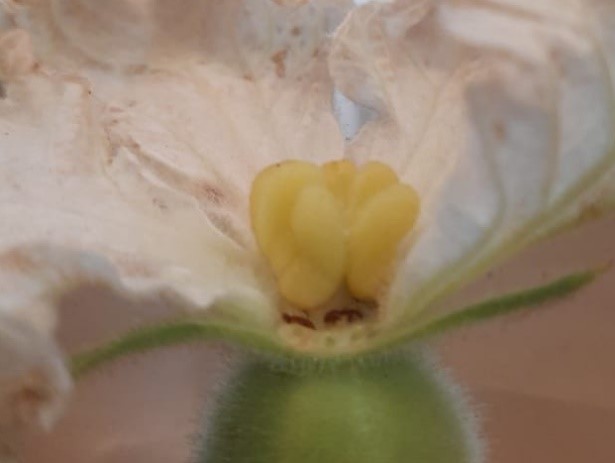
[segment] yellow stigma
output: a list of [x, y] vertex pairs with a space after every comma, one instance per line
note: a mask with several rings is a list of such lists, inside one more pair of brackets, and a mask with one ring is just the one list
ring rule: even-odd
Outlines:
[[250, 201], [252, 227], [259, 245], [274, 273], [281, 295], [292, 304], [304, 310], [316, 309], [328, 301], [344, 283], [351, 295], [362, 300], [375, 300], [389, 280], [400, 242], [413, 226], [419, 213], [420, 201], [414, 189], [400, 183], [394, 172], [382, 163], [370, 162], [358, 168], [349, 161], [332, 161], [320, 167], [304, 161], [288, 161], [267, 168], [258, 175], [253, 183]]

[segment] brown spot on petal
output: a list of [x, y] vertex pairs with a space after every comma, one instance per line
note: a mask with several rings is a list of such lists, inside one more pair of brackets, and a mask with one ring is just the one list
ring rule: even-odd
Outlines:
[[505, 139], [506, 135], [506, 130], [505, 126], [501, 121], [497, 121], [494, 125], [494, 131], [496, 138], [499, 142], [501, 142]]
[[274, 2], [280, 5], [285, 6], [294, 6], [292, 7], [300, 6], [306, 3], [309, 0], [274, 0]]
[[274, 63], [277, 76], [281, 78], [285, 77], [286, 71], [285, 61], [287, 54], [287, 50], [280, 50], [271, 57], [272, 62]]
[[148, 68], [146, 65], [142, 64], [136, 64], [138, 65], [129, 66], [127, 70], [129, 73], [136, 74], [143, 74], [147, 72]]
[[144, 263], [136, 260], [128, 256], [122, 256], [120, 257], [116, 257], [114, 260], [122, 267], [123, 271], [132, 276], [139, 277], [148, 278], [156, 276], [155, 270]]
[[17, 270], [24, 273], [35, 270], [35, 266], [32, 260], [28, 257], [18, 250], [13, 250], [4, 254], [0, 260], [4, 266]]
[[208, 183], [204, 183], [200, 185], [199, 190], [200, 195], [204, 196], [205, 200], [210, 203], [218, 206], [222, 204], [224, 200], [225, 196], [223, 192], [218, 188]]
[[159, 198], [153, 198], [152, 201], [153, 205], [162, 211], [164, 211], [168, 210], [168, 206], [166, 203], [166, 202]]

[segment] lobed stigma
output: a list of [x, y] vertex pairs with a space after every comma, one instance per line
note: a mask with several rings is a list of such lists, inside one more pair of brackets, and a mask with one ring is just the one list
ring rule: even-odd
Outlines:
[[[250, 199], [250, 208], [252, 228], [259, 246], [275, 277], [277, 288], [285, 303], [282, 310], [290, 308], [293, 313], [284, 312], [282, 318], [287, 323], [300, 325], [308, 329], [317, 329], [319, 325], [331, 326], [341, 322], [351, 323], [368, 317], [378, 305], [377, 301], [384, 295], [392, 276], [401, 241], [415, 225], [420, 209], [420, 200], [416, 191], [410, 186], [403, 184], [392, 169], [380, 162], [371, 162], [358, 166], [347, 160], [333, 161], [320, 166], [304, 161], [292, 160], [269, 166], [259, 173], [253, 182]], [[324, 315], [316, 323], [310, 317], [320, 312]]]

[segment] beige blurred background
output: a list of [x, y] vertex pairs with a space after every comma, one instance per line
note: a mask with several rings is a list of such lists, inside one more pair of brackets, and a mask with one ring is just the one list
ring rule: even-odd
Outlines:
[[[480, 414], [490, 463], [580, 463], [615, 463], [615, 271], [611, 270], [590, 287], [570, 298], [553, 304], [539, 311], [487, 323], [444, 336], [432, 343], [440, 353], [442, 363], [465, 388]], [[26, 463], [188, 463], [190, 442], [197, 425], [201, 408], [223, 378], [232, 357], [222, 346], [213, 345], [206, 348], [188, 347], [171, 349], [124, 360], [90, 376], [79, 384], [67, 414], [52, 433], [34, 438], [29, 442]], [[615, 259], [615, 217], [567, 234], [528, 252], [487, 276], [466, 291], [466, 297], [484, 297], [531, 282], [544, 282], [572, 269], [605, 264]], [[68, 349], [76, 349], [117, 329], [139, 324], [138, 310], [130, 311], [134, 315], [117, 317], [123, 310], [118, 301], [93, 294], [84, 296], [88, 301], [88, 312], [67, 305], [61, 337]]]

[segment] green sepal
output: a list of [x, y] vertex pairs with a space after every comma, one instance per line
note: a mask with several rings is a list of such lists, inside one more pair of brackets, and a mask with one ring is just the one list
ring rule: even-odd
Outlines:
[[262, 332], [248, 330], [227, 325], [215, 320], [192, 317], [138, 328], [126, 333], [103, 345], [80, 353], [71, 358], [71, 370], [74, 378], [79, 378], [99, 366], [130, 354], [137, 354], [164, 347], [197, 342], [204, 342], [212, 340], [223, 340], [250, 347], [256, 350], [281, 355], [286, 352], [284, 346]]
[[494, 318], [520, 312], [534, 309], [546, 303], [569, 296], [592, 282], [603, 270], [593, 270], [571, 274], [544, 285], [517, 292], [511, 293], [474, 304], [462, 309], [457, 310], [450, 314], [436, 319], [415, 330], [407, 336], [407, 341], [439, 335], [448, 331]]
[[[77, 378], [101, 365], [127, 355], [144, 352], [162, 347], [188, 343], [215, 340], [224, 340], [264, 354], [270, 354], [275, 359], [282, 359], [299, 364], [303, 361], [318, 360], [319, 356], [295, 351], [285, 345], [272, 333], [254, 330], [204, 317], [197, 318], [193, 317], [139, 328], [123, 335], [104, 345], [74, 356], [71, 363], [73, 376]], [[357, 359], [363, 356], [376, 355], [409, 343], [421, 340], [447, 332], [451, 330], [497, 317], [535, 308], [547, 302], [565, 297], [577, 291], [593, 281], [602, 271], [586, 271], [569, 275], [545, 285], [491, 299], [460, 310], [432, 321], [411, 331], [375, 339], [370, 349], [334, 357], [328, 360], [343, 362], [350, 359]], [[327, 355], [320, 355], [320, 359], [327, 360]]]

